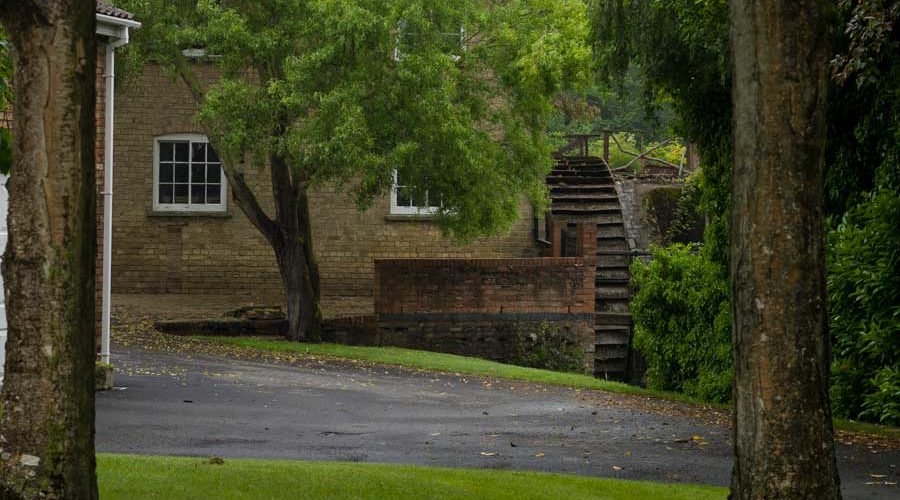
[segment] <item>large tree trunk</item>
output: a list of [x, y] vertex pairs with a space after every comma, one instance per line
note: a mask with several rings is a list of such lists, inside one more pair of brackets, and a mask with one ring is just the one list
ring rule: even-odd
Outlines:
[[825, 98], [830, 48], [828, 22], [833, 3], [822, 0], [731, 0], [735, 125], [731, 261], [733, 289], [734, 393], [735, 408], [734, 449], [735, 453], [731, 497], [739, 499], [832, 499], [840, 497], [828, 394], [829, 345], [826, 327], [823, 220], [823, 154], [825, 138]]
[[0, 16], [13, 44], [15, 97], [13, 162], [10, 181], [9, 240], [3, 262], [9, 331], [0, 423], [0, 498], [67, 498], [90, 499], [97, 497], [94, 450], [95, 276], [96, 241], [95, 236], [95, 25], [94, 2], [81, 0], [0, 0]]

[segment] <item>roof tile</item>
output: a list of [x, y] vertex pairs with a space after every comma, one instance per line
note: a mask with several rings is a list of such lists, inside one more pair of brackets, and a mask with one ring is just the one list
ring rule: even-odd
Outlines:
[[96, 1], [96, 13], [105, 15], [122, 19], [133, 20], [135, 15], [122, 9], [116, 7], [104, 1]]

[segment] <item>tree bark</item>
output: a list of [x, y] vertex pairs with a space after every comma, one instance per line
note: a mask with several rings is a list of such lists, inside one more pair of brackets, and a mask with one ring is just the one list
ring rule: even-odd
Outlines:
[[95, 282], [96, 235], [95, 230], [95, 17], [93, 0], [0, 0], [0, 15], [13, 46], [15, 102], [13, 110], [15, 119], [13, 157], [10, 181], [9, 239], [3, 262], [8, 324], [7, 355], [0, 422], [0, 498], [97, 498], [94, 447]]
[[297, 174], [292, 175], [289, 165], [277, 155], [272, 154], [270, 158], [271, 179], [276, 208], [276, 223], [275, 236], [272, 240], [285, 291], [289, 328], [286, 336], [288, 340], [317, 342], [321, 340], [321, 315], [319, 307], [320, 290], [318, 270], [313, 247], [307, 188], [307, 182]]
[[731, 268], [733, 288], [734, 396], [734, 454], [731, 499], [834, 499], [840, 497], [828, 393], [829, 349], [825, 307], [823, 195], [823, 170], [825, 134], [825, 102], [830, 41], [829, 21], [834, 5], [826, 0], [731, 0], [731, 39], [734, 61], [735, 140], [731, 229]]

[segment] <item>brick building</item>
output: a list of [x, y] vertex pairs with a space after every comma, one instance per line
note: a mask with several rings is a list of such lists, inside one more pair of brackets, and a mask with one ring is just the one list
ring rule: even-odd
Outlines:
[[[271, 247], [233, 201], [213, 151], [194, 120], [197, 109], [187, 87], [179, 80], [173, 80], [158, 67], [150, 66], [117, 92], [116, 100], [114, 239], [112, 285], [114, 293], [236, 294], [269, 300], [280, 297], [281, 283]], [[323, 299], [357, 297], [360, 308], [346, 313], [371, 313], [375, 259], [388, 258], [503, 257], [534, 257], [540, 252], [532, 230], [531, 206], [523, 200], [520, 219], [508, 234], [487, 239], [460, 247], [444, 237], [427, 214], [427, 206], [418, 211], [395, 193], [376, 200], [368, 210], [359, 212], [350, 196], [326, 186], [310, 193], [313, 239], [321, 274]], [[272, 198], [268, 172], [261, 171], [248, 180], [264, 207], [272, 214]], [[211, 65], [196, 61], [200, 77], [211, 82], [216, 71]]]

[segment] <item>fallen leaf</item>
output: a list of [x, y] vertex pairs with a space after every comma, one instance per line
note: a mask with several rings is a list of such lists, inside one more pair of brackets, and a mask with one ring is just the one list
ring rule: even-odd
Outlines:
[[538, 458], [546, 456], [544, 452], [537, 452], [535, 455], [535, 457], [539, 457]]

